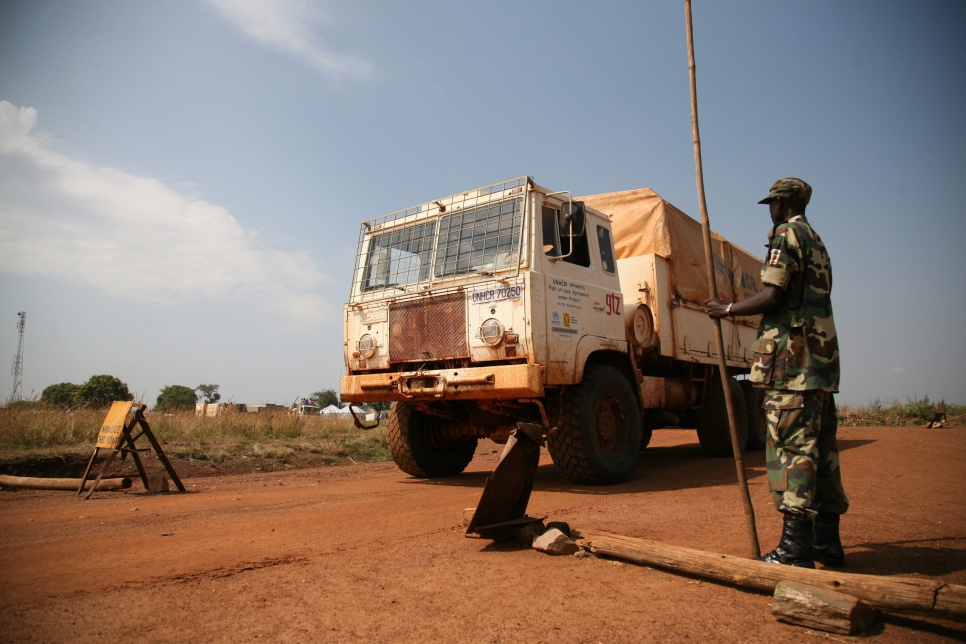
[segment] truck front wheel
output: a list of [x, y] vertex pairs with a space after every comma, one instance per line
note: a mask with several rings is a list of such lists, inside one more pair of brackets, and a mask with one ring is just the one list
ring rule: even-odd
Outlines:
[[428, 478], [451, 476], [461, 473], [473, 458], [478, 442], [478, 438], [461, 438], [453, 436], [448, 427], [451, 421], [417, 411], [410, 402], [393, 402], [388, 415], [386, 438], [389, 451], [394, 461], [401, 470], [415, 477]]
[[562, 417], [558, 419], [558, 431], [548, 436], [548, 449], [555, 463], [570, 481], [580, 484], [612, 484], [627, 480], [634, 472], [640, 455], [643, 427], [639, 405], [630, 384], [620, 371], [608, 365], [596, 365], [588, 368], [581, 383], [566, 389], [562, 396]]

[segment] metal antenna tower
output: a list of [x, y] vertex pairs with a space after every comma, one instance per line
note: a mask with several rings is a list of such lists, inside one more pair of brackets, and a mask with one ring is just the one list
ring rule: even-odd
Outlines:
[[25, 310], [17, 313], [19, 320], [17, 326], [19, 335], [17, 351], [15, 355], [11, 369], [11, 375], [13, 383], [9, 403], [14, 403], [22, 400], [23, 353], [23, 342], [26, 314]]

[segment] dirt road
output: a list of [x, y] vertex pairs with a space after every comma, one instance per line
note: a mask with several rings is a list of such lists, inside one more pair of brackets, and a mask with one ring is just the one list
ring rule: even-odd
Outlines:
[[[0, 639], [11, 642], [198, 641], [331, 641], [458, 642], [819, 641], [828, 635], [777, 622], [770, 614], [771, 596], [597, 557], [551, 557], [513, 543], [496, 543], [463, 537], [462, 509], [476, 505], [485, 479], [498, 458], [500, 447], [486, 441], [463, 476], [428, 482], [407, 477], [391, 463], [220, 477], [185, 477], [189, 494], [145, 495], [138, 481], [128, 492], [100, 492], [85, 502], [70, 492], [5, 490], [0, 495]], [[966, 473], [966, 429], [844, 428], [840, 430], [845, 483], [853, 503], [842, 529], [851, 573], [918, 576], [966, 584], [966, 517], [961, 489]], [[741, 556], [747, 555], [747, 537], [732, 460], [702, 457], [693, 431], [657, 431], [633, 481], [613, 487], [580, 487], [565, 481], [544, 453], [528, 514], [568, 522], [577, 529], [598, 529]], [[966, 638], [966, 623], [922, 615], [889, 616], [875, 624], [870, 634], [882, 642], [941, 641]], [[769, 502], [761, 452], [745, 457], [763, 552], [777, 543], [780, 521]]]

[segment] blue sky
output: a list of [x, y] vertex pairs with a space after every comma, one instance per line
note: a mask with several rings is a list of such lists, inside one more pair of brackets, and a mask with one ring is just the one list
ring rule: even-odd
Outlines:
[[[336, 389], [342, 372], [341, 306], [347, 296], [359, 220], [523, 174], [552, 189], [588, 194], [648, 186], [697, 219], [683, 1], [408, 2], [171, 0], [163, 2], [0, 0], [0, 365], [13, 364], [18, 311], [26, 311], [23, 394], [33, 398], [53, 382], [81, 383], [97, 373], [115, 374], [149, 405], [165, 385], [218, 383], [226, 401], [286, 403], [319, 389]], [[833, 298], [844, 361], [841, 402], [919, 398], [966, 403], [966, 302], [963, 217], [959, 197], [965, 176], [966, 6], [958, 0], [914, 2], [749, 0], [735, 3], [696, 1], [693, 10], [704, 177], [712, 228], [760, 255], [769, 225], [767, 207], [755, 204], [779, 176], [800, 176], [815, 188], [808, 215], [830, 248], [835, 276]]]

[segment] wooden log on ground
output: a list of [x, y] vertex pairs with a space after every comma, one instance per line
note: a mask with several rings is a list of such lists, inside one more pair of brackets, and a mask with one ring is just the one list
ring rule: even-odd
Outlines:
[[885, 577], [781, 565], [672, 545], [600, 531], [581, 531], [578, 544], [595, 554], [604, 555], [765, 591], [772, 593], [780, 581], [793, 581], [852, 595], [880, 609], [903, 611], [935, 611], [959, 617], [966, 616], [966, 593], [964, 587], [940, 581], [905, 577]]
[[851, 595], [790, 581], [782, 581], [777, 584], [774, 594], [772, 612], [781, 621], [809, 628], [813, 628], [829, 632], [851, 635], [867, 630], [874, 620], [877, 611], [866, 603]]
[[[82, 482], [82, 478], [54, 478], [26, 477], [6, 475], [0, 475], [0, 487], [77, 491]], [[102, 479], [98, 485], [97, 490], [115, 490], [131, 488], [132, 482], [129, 477]], [[93, 480], [89, 480], [85, 486], [85, 490], [93, 484]]]
[[955, 615], [962, 615], [966, 614], [966, 586], [954, 584], [948, 584], [939, 590], [937, 594], [935, 611]]

